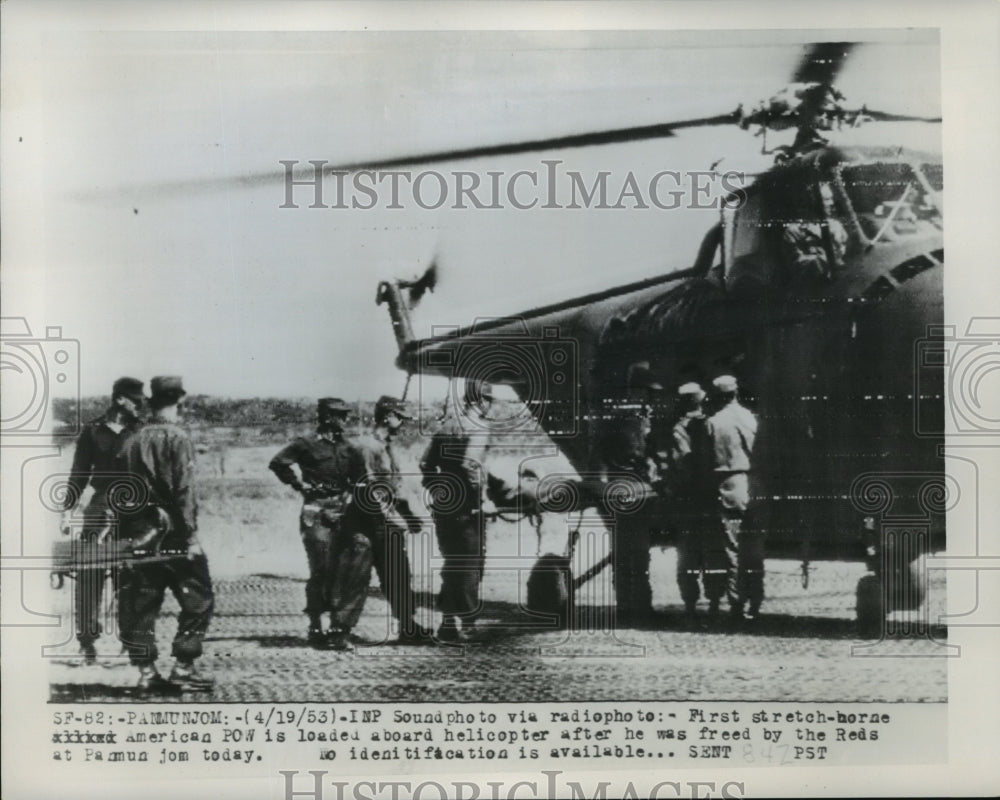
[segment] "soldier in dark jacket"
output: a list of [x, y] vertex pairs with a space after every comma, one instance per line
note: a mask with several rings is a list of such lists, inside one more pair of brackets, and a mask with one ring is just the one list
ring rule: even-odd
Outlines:
[[424, 486], [430, 498], [439, 549], [444, 560], [439, 601], [444, 618], [436, 636], [440, 641], [455, 642], [468, 640], [475, 635], [475, 625], [481, 610], [480, 588], [485, 562], [485, 515], [496, 509], [486, 493], [485, 460], [489, 444], [489, 411], [493, 400], [492, 387], [485, 382], [470, 379], [466, 383], [463, 407], [433, 436], [420, 464]]
[[[387, 471], [385, 465], [371, 464], [372, 449], [345, 435], [345, 423], [352, 409], [339, 398], [323, 398], [318, 401], [318, 423], [315, 435], [296, 439], [274, 456], [268, 466], [279, 479], [301, 493], [304, 499], [300, 520], [300, 530], [309, 565], [305, 612], [309, 618], [308, 639], [310, 645], [318, 649], [350, 649], [350, 632], [357, 622], [363, 609], [372, 565], [371, 544], [362, 530], [349, 530], [344, 520], [357, 487], [369, 474]], [[331, 628], [324, 634], [321, 615], [329, 612]]]
[[613, 526], [612, 553], [618, 625], [647, 625], [652, 617], [652, 594], [649, 575], [651, 533], [660, 523], [652, 485], [655, 469], [654, 451], [651, 444], [653, 402], [663, 387], [655, 378], [648, 362], [634, 362], [625, 371], [626, 380], [610, 409], [610, 419], [603, 421], [600, 440], [600, 458], [602, 466], [602, 483], [613, 481], [628, 487], [627, 494], [635, 499], [635, 508], [607, 517], [609, 529]]
[[705, 595], [709, 602], [709, 613], [713, 616], [718, 614], [721, 596], [725, 593], [727, 566], [724, 539], [716, 533], [713, 521], [716, 492], [714, 452], [711, 429], [703, 409], [706, 394], [696, 382], [681, 385], [678, 392], [681, 417], [673, 427], [669, 463], [671, 498], [677, 530], [677, 581], [688, 618], [692, 620], [700, 594], [699, 579], [703, 582]]
[[[211, 620], [214, 598], [207, 559], [197, 539], [197, 502], [194, 483], [194, 448], [188, 434], [178, 425], [181, 402], [186, 393], [178, 376], [152, 378], [150, 405], [154, 415], [150, 423], [131, 435], [124, 444], [118, 460], [121, 470], [130, 473], [146, 488], [132, 509], [121, 515], [120, 532], [130, 540], [136, 555], [174, 553], [177, 557], [144, 564], [138, 557], [130, 568], [122, 570], [119, 592], [119, 625], [132, 663], [140, 668], [139, 691], [151, 693], [164, 693], [181, 690], [211, 691], [215, 680], [200, 673], [193, 662], [202, 655], [202, 641]], [[177, 660], [168, 680], [163, 679], [156, 667], [157, 655], [155, 627], [166, 589], [170, 589], [181, 608], [171, 653]]]
[[[60, 528], [66, 534], [72, 530], [74, 513], [88, 485], [94, 490], [83, 512], [82, 541], [102, 543], [114, 533], [113, 513], [109, 505], [108, 491], [114, 480], [115, 460], [128, 436], [138, 429], [140, 413], [144, 403], [143, 382], [127, 376], [114, 381], [110, 408], [102, 415], [86, 424], [77, 439]], [[102, 632], [100, 621], [106, 570], [102, 567], [77, 570], [75, 586], [76, 634], [86, 664], [96, 663], [95, 642]]]

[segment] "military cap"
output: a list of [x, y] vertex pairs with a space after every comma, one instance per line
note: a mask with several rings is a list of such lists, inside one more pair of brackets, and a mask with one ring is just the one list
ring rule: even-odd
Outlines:
[[738, 389], [738, 384], [736, 378], [730, 375], [725, 375], [717, 377], [713, 381], [713, 386], [717, 392], [725, 394], [735, 393]]
[[692, 397], [697, 401], [702, 401], [705, 397], [705, 392], [697, 382], [689, 382], [682, 385], [678, 388], [678, 395], [681, 397]]
[[329, 397], [318, 399], [317, 408], [318, 414], [322, 415], [327, 414], [332, 414], [346, 416], [351, 413], [352, 409], [342, 398]]
[[121, 377], [113, 383], [112, 394], [113, 397], [126, 397], [130, 399], [140, 401], [145, 399], [143, 390], [144, 388], [144, 383], [137, 379], [129, 377]]
[[178, 376], [158, 376], [152, 378], [150, 383], [152, 396], [157, 397], [173, 396], [179, 399], [186, 394], [182, 382], [182, 378]]
[[661, 391], [664, 387], [655, 380], [649, 362], [644, 361], [631, 364], [628, 371], [628, 386], [631, 388], [645, 388], [655, 391]]
[[383, 395], [376, 401], [374, 412], [374, 417], [377, 422], [383, 420], [390, 414], [394, 414], [402, 419], [413, 419], [412, 415], [408, 414], [404, 402], [392, 396]]

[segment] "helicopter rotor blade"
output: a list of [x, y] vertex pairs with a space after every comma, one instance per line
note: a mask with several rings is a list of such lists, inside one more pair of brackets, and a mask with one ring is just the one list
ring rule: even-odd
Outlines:
[[674, 131], [686, 128], [736, 123], [738, 116], [734, 113], [707, 117], [675, 122], [663, 123], [537, 139], [518, 142], [465, 148], [329, 167], [330, 171], [369, 169], [377, 170], [396, 167], [421, 165], [494, 156], [501, 156], [533, 152], [623, 143], [674, 136]]
[[849, 112], [851, 116], [861, 115], [869, 118], [874, 121], [885, 122], [915, 122], [938, 123], [942, 122], [942, 117], [925, 117], [919, 116], [898, 114], [863, 108], [858, 110]]
[[[357, 161], [339, 164], [322, 164], [322, 172], [324, 176], [362, 171], [379, 171], [480, 158], [641, 141], [675, 136], [675, 131], [687, 128], [734, 124], [740, 120], [739, 111], [724, 114], [665, 123], [661, 123], [527, 140], [517, 142], [429, 152], [382, 159]], [[276, 170], [221, 177], [162, 182], [154, 186], [159, 192], [167, 192], [194, 189], [224, 189], [235, 185], [254, 186], [282, 182], [289, 178], [289, 170]], [[298, 179], [315, 175], [312, 161], [291, 168], [291, 177]]]

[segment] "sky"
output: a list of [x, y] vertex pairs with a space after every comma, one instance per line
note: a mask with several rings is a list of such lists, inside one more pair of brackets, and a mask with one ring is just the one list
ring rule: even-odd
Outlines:
[[[310, 208], [312, 188], [295, 188], [296, 208], [286, 208], [280, 161], [342, 163], [694, 118], [722, 113], [772, 95], [788, 81], [806, 42], [838, 38], [836, 32], [681, 33], [664, 31], [574, 32], [255, 32], [231, 30], [92, 30], [43, 26], [5, 37], [3, 54], [5, 226], [3, 233], [4, 316], [28, 316], [34, 334], [51, 325], [80, 344], [79, 389], [83, 395], [104, 394], [118, 375], [181, 374], [191, 392], [234, 397], [272, 396], [369, 398], [402, 391], [404, 376], [393, 365], [395, 346], [386, 310], [373, 304], [379, 279], [415, 277], [436, 260], [441, 282], [414, 313], [418, 336], [442, 325], [461, 325], [689, 266], [717, 212], [709, 208], [514, 209], [450, 208], [422, 208], [404, 187], [400, 208], [388, 208], [384, 183], [375, 209]], [[559, 159], [560, 198], [565, 206], [566, 173], [576, 171], [589, 183], [605, 170], [613, 199], [631, 172], [645, 193], [652, 176], [664, 170], [705, 170], [721, 157], [719, 169], [752, 172], [766, 168], [758, 139], [735, 127], [686, 130], [669, 139], [478, 159], [435, 166], [452, 188], [454, 170], [509, 177], [521, 170], [544, 175], [544, 159]], [[939, 50], [935, 33], [868, 31], [837, 82], [849, 105], [927, 116], [941, 115]], [[938, 150], [941, 125], [871, 125], [849, 134], [859, 141], [892, 141]], [[433, 176], [425, 186], [429, 206], [437, 193]], [[8, 198], [23, 190], [24, 203], [13, 210]], [[327, 179], [323, 198], [331, 205], [335, 186]], [[521, 178], [523, 198], [540, 196]], [[74, 379], [53, 393], [75, 391]]]

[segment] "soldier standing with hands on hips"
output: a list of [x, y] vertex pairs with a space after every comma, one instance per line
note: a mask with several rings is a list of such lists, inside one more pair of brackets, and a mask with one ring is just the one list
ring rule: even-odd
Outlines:
[[[88, 485], [94, 490], [83, 513], [82, 541], [101, 543], [113, 532], [113, 512], [109, 505], [108, 493], [116, 469], [115, 460], [124, 442], [140, 426], [140, 414], [144, 404], [143, 382], [131, 377], [121, 377], [112, 386], [111, 406], [105, 413], [86, 424], [77, 439], [60, 528], [64, 534], [71, 533], [73, 512]], [[102, 632], [100, 621], [106, 569], [99, 567], [78, 569], [75, 582], [76, 634], [86, 664], [96, 664], [96, 640]], [[113, 583], [117, 577], [112, 573]]]
[[[304, 501], [300, 517], [300, 530], [308, 561], [309, 575], [306, 585], [306, 613], [309, 619], [308, 644], [317, 649], [349, 650], [350, 631], [357, 622], [363, 609], [373, 560], [370, 542], [363, 532], [351, 529], [345, 517], [357, 486], [369, 473], [368, 448], [345, 434], [345, 423], [352, 410], [341, 398], [326, 397], [317, 402], [317, 433], [293, 441], [274, 456], [268, 466], [281, 481], [302, 494]], [[323, 613], [329, 613], [330, 629], [324, 633], [322, 619]]]
[[[150, 405], [154, 416], [149, 424], [132, 434], [125, 442], [118, 459], [121, 470], [138, 478], [145, 485], [145, 495], [127, 512], [122, 512], [121, 533], [131, 540], [133, 552], [176, 552], [177, 558], [145, 564], [138, 557], [131, 567], [122, 571], [119, 592], [120, 629], [132, 663], [140, 669], [138, 688], [142, 693], [168, 693], [182, 690], [211, 691], [215, 680], [199, 673], [194, 662], [202, 653], [202, 641], [210, 622], [214, 600], [207, 559], [197, 539], [197, 505], [194, 482], [194, 447], [186, 432], [179, 425], [181, 402], [186, 393], [180, 377], [166, 376], [152, 378]], [[163, 679], [156, 668], [157, 650], [154, 630], [167, 587], [172, 591], [181, 609], [171, 652], [177, 661], [168, 679]]]

